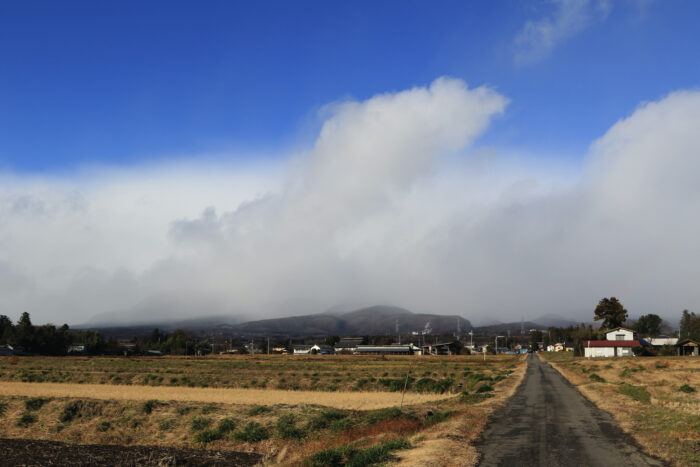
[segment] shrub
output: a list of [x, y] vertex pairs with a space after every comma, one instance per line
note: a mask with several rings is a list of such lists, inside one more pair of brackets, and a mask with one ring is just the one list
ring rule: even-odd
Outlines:
[[209, 417], [205, 417], [196, 416], [191, 419], [191, 430], [196, 431], [202, 430], [210, 426], [212, 421]]
[[599, 382], [604, 383], [605, 381], [606, 380], [595, 373], [591, 373], [589, 376], [589, 380], [590, 379], [594, 382]]
[[306, 436], [306, 432], [302, 429], [296, 426], [296, 417], [292, 414], [284, 414], [277, 419], [276, 428], [280, 437], [284, 439], [301, 439]]
[[251, 408], [247, 411], [248, 415], [253, 416], [255, 416], [263, 414], [272, 411], [270, 410], [272, 409], [267, 406], [263, 405], [258, 405]]
[[161, 430], [166, 431], [171, 429], [172, 428], [173, 428], [175, 423], [173, 419], [163, 419], [159, 424], [160, 431]]
[[261, 425], [255, 422], [251, 421], [241, 430], [234, 433], [233, 438], [238, 441], [249, 442], [256, 442], [264, 440], [269, 439], [269, 433], [267, 429]]
[[330, 423], [329, 428], [330, 432], [336, 433], [344, 430], [352, 425], [353, 423], [348, 417], [342, 419], [336, 420]]
[[177, 407], [176, 411], [179, 415], [183, 416], [192, 411], [194, 408], [190, 406], [184, 406], [180, 407]]
[[344, 414], [333, 410], [325, 410], [327, 411], [320, 412], [309, 421], [308, 428], [312, 430], [318, 430], [323, 429], [329, 426], [332, 422], [343, 419], [348, 417]]
[[101, 415], [103, 406], [102, 404], [95, 401], [74, 400], [67, 403], [65, 406], [63, 411], [59, 417], [59, 422], [69, 422], [76, 418], [80, 418], [84, 417], [87, 418], [98, 415]]
[[4, 416], [7, 410], [8, 404], [6, 401], [0, 401], [0, 417]]
[[339, 467], [344, 465], [351, 467], [361, 467], [383, 463], [389, 460], [393, 457], [391, 452], [397, 450], [410, 448], [411, 444], [404, 437], [393, 441], [387, 442], [361, 450], [350, 444], [317, 452], [310, 460], [311, 467]]
[[35, 411], [40, 409], [44, 404], [50, 400], [51, 399], [46, 399], [38, 397], [36, 398], [30, 398], [25, 400], [24, 403], [25, 409], [28, 411]]
[[680, 386], [678, 390], [681, 392], [688, 393], [692, 393], [696, 391], [695, 388], [687, 384], [682, 384], [684, 385]]
[[372, 414], [367, 417], [367, 423], [372, 424], [389, 419], [401, 417], [403, 415], [402, 410], [396, 407], [386, 409], [382, 409]]
[[[455, 381], [451, 378], [448, 378], [437, 380], [430, 378], [420, 378], [413, 386], [413, 390], [420, 393], [429, 392], [442, 394], [451, 388]], [[481, 379], [474, 379], [472, 374], [469, 379], [476, 382]], [[480, 378], [484, 375], [480, 375], [476, 378]]]
[[481, 393], [490, 392], [494, 390], [494, 389], [491, 385], [487, 383], [479, 387], [476, 391], [476, 393]]
[[221, 420], [220, 420], [216, 428], [222, 435], [232, 431], [236, 428], [236, 423], [233, 419], [229, 418], [225, 418]]
[[36, 422], [37, 418], [34, 414], [25, 413], [18, 419], [17, 424], [17, 426], [22, 427], [27, 427], [31, 424], [35, 422]]
[[624, 383], [619, 386], [619, 392], [640, 402], [647, 404], [649, 404], [651, 397], [644, 387], [640, 386], [636, 386]]
[[439, 412], [433, 413], [427, 416], [424, 422], [424, 426], [429, 426], [444, 421], [452, 416], [456, 412], [452, 411], [446, 412]]
[[383, 463], [393, 458], [392, 451], [402, 449], [406, 449], [411, 447], [411, 443], [403, 438], [399, 438], [399, 439], [381, 444], [359, 451], [351, 457], [349, 461], [346, 465], [349, 467], [362, 467], [375, 464]]
[[206, 429], [195, 434], [194, 441], [201, 444], [206, 444], [210, 442], [218, 440], [222, 438], [222, 434], [218, 430], [212, 429]]
[[206, 405], [201, 408], [201, 413], [203, 414], [207, 414], [218, 411], [219, 409], [219, 407], [212, 405]]
[[106, 421], [101, 421], [97, 426], [97, 430], [101, 432], [105, 432], [109, 430], [111, 427], [110, 423]]
[[142, 409], [143, 413], [148, 414], [152, 413], [153, 409], [165, 404], [157, 400], [153, 399], [147, 401], [142, 405]]

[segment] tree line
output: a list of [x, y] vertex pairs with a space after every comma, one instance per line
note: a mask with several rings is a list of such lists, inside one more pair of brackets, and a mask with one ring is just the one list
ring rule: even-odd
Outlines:
[[54, 324], [34, 325], [28, 312], [24, 312], [15, 325], [6, 315], [0, 315], [0, 344], [10, 345], [31, 354], [52, 355], [65, 355], [72, 344], [85, 344], [87, 353], [107, 353], [111, 348], [116, 350], [117, 344], [115, 340], [105, 340], [99, 332], [91, 330], [72, 331], [66, 323], [57, 328]]

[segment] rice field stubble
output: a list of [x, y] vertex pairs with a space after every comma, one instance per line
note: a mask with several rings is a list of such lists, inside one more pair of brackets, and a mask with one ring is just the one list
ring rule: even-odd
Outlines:
[[[273, 356], [217, 357], [201, 358], [202, 364], [193, 358], [175, 357], [140, 359], [136, 362], [115, 358], [57, 358], [31, 357], [1, 361], [0, 390], [3, 407], [1, 437], [42, 439], [80, 444], [144, 445], [232, 450], [262, 454], [266, 464], [325, 465], [323, 459], [340, 456], [387, 461], [397, 454], [426, 452], [437, 447], [436, 440], [443, 438], [440, 427], [452, 434], [456, 425], [462, 425], [460, 433], [478, 431], [478, 420], [490, 411], [489, 406], [517, 377], [522, 361], [511, 356], [489, 357], [485, 363], [481, 357], [429, 357], [359, 358], [354, 356], [316, 357]], [[148, 374], [185, 376], [192, 381], [204, 381], [205, 375], [227, 372], [209, 379], [212, 387], [171, 385], [166, 378], [148, 386], [128, 384], [112, 384], [100, 379], [111, 374], [128, 374], [137, 382]], [[276, 388], [280, 380], [295, 378], [301, 390], [244, 389], [240, 379], [270, 380], [267, 388]], [[59, 386], [23, 381], [28, 375], [41, 375], [41, 380], [63, 379]], [[398, 408], [407, 371], [410, 375], [403, 409]], [[42, 387], [71, 389], [80, 393], [41, 391]], [[458, 443], [465, 444], [470, 438], [458, 433]], [[18, 423], [26, 415], [34, 419], [25, 424]], [[227, 393], [232, 395], [223, 401], [216, 398]], [[83, 365], [87, 367], [83, 376], [77, 370]], [[188, 397], [178, 400], [174, 394], [184, 394]], [[335, 390], [322, 390], [336, 384]], [[308, 391], [313, 381], [315, 391]], [[366, 380], [360, 389], [357, 382]]]

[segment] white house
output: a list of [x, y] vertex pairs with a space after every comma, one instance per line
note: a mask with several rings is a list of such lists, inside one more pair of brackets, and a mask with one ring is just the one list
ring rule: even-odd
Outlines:
[[606, 340], [592, 340], [583, 342], [584, 348], [584, 353], [585, 357], [604, 357], [629, 356], [633, 355], [632, 347], [637, 347], [644, 344], [636, 339], [635, 332], [630, 329], [620, 327], [606, 332]]

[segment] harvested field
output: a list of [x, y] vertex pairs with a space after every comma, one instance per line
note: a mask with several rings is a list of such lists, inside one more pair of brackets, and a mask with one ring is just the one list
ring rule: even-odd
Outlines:
[[148, 357], [0, 357], [0, 381], [61, 383], [185, 387], [202, 387], [334, 392], [367, 391], [395, 392], [403, 390], [406, 373], [410, 374], [408, 392], [433, 393], [449, 392], [461, 384], [466, 387], [471, 383], [471, 375], [481, 373], [495, 378], [507, 374], [508, 370], [514, 368], [515, 356], [491, 356], [484, 362], [481, 356], [400, 356], [392, 357], [341, 355], [323, 356], [266, 355], [218, 356], [186, 357], [178, 356]]
[[700, 465], [700, 359], [689, 357], [636, 357], [587, 359], [561, 353], [544, 353], [540, 355], [555, 367], [591, 401], [614, 416], [624, 430], [631, 435], [649, 452], [678, 466]]
[[[199, 388], [136, 386], [127, 386], [88, 384], [40, 383], [0, 382], [0, 394], [4, 395], [34, 397], [87, 398], [106, 400], [127, 400], [144, 401], [151, 400], [219, 403], [241, 405], [272, 405], [277, 404], [294, 405], [307, 404], [354, 410], [373, 410], [397, 406], [401, 403], [402, 394], [398, 392], [332, 392], [326, 393], [307, 391], [293, 391], [249, 389]], [[453, 394], [429, 394], [409, 393], [404, 396], [404, 405], [421, 404], [451, 397]]]
[[[60, 441], [75, 444], [182, 448], [255, 453], [261, 455], [264, 465], [310, 465], [325, 457], [358, 458], [379, 455], [386, 462], [397, 456], [410, 460], [414, 451], [421, 456], [437, 455], [442, 465], [460, 465], [468, 459], [469, 443], [478, 434], [495, 402], [513, 390], [522, 374], [523, 359], [511, 356], [468, 357], [385, 358], [328, 357], [256, 357], [152, 358], [135, 361], [125, 358], [88, 358], [68, 359], [36, 357], [1, 359], [0, 396], [0, 438]], [[129, 369], [134, 381], [143, 381], [143, 374], [162, 374], [161, 370], [178, 371], [178, 384], [149, 378], [149, 385], [113, 384], [100, 380], [111, 372], [110, 365], [137, 366], [141, 370]], [[269, 382], [266, 388], [243, 388], [238, 378]], [[283, 379], [305, 388], [313, 384], [315, 390], [277, 390]], [[409, 375], [404, 406], [399, 408], [407, 371]], [[210, 373], [213, 387], [201, 387]], [[224, 380], [236, 381], [232, 388], [223, 387]], [[86, 366], [85, 378], [77, 372], [81, 365]], [[182, 378], [191, 381], [183, 387]], [[62, 382], [47, 382], [58, 377]]]
[[3, 454], [3, 461], [6, 465], [27, 466], [54, 465], [89, 466], [113, 466], [117, 467], [154, 466], [162, 467], [181, 466], [225, 467], [234, 465], [239, 466], [253, 466], [262, 458], [258, 454], [227, 451], [208, 451], [160, 447], [99, 445], [73, 445], [52, 441], [8, 439], [0, 439], [0, 450]]

